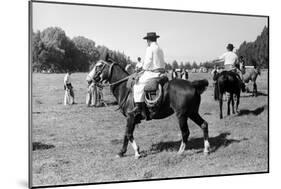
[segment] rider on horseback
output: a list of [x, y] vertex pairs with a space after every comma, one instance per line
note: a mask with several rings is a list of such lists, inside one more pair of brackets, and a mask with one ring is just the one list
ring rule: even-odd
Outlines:
[[157, 33], [153, 32], [149, 32], [143, 39], [147, 40], [147, 44], [148, 46], [146, 50], [145, 58], [142, 67], [143, 71], [140, 76], [137, 83], [133, 86], [135, 107], [130, 113], [131, 113], [138, 115], [140, 114], [143, 118], [147, 119], [144, 100], [144, 94], [145, 96], [144, 90], [145, 86], [151, 79], [159, 77], [161, 74], [165, 72], [165, 68], [164, 55], [162, 50], [157, 43], [157, 38], [161, 37], [155, 34]]
[[241, 76], [242, 76], [242, 73], [238, 65], [239, 64], [238, 60], [238, 56], [233, 51], [234, 47], [233, 44], [228, 44], [226, 48], [227, 50], [227, 52], [226, 52], [219, 57], [219, 58], [214, 60], [213, 62], [215, 63], [220, 62], [224, 62], [224, 70], [228, 71], [232, 71], [236, 73], [237, 77], [240, 82], [242, 89], [244, 88], [244, 83]]

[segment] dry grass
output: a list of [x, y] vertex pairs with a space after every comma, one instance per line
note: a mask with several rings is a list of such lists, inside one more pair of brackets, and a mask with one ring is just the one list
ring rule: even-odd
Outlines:
[[[115, 158], [115, 154], [120, 150], [125, 129], [125, 119], [119, 111], [115, 111], [118, 106], [113, 106], [97, 108], [89, 108], [85, 106], [86, 86], [85, 73], [77, 73], [72, 75], [76, 104], [71, 106], [63, 106], [63, 74], [33, 74], [33, 114], [32, 141], [42, 146], [33, 152], [33, 186], [64, 184], [91, 183], [112, 181], [150, 179], [176, 177], [256, 172], [264, 172], [268, 170], [268, 98], [267, 73], [264, 72], [257, 80], [258, 90], [264, 94], [255, 98], [246, 93], [242, 95], [240, 107], [241, 111], [238, 115], [226, 116], [226, 103], [224, 103], [224, 119], [220, 121], [218, 102], [214, 101], [212, 96], [213, 90], [210, 74], [203, 74], [195, 73], [190, 75], [190, 80], [206, 78], [210, 80], [210, 85], [205, 93], [203, 93], [200, 111], [201, 115], [209, 122], [209, 132], [212, 151], [209, 156], [204, 156], [202, 152], [203, 148], [202, 130], [191, 121], [188, 121], [191, 133], [187, 149], [181, 156], [176, 153], [179, 147], [181, 138], [180, 131], [174, 116], [161, 120], [145, 122], [139, 125], [134, 134], [136, 141], [146, 156], [138, 160], [134, 159], [133, 149], [129, 145], [127, 156], [121, 159]], [[107, 102], [115, 101], [107, 88], [104, 95]]]

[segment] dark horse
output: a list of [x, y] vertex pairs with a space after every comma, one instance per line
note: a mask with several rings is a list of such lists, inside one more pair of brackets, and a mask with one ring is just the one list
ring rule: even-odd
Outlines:
[[235, 114], [234, 105], [234, 94], [235, 94], [237, 99], [236, 102], [236, 112], [240, 111], [238, 109], [240, 98], [240, 92], [245, 90], [245, 86], [243, 83], [242, 86], [237, 76], [237, 74], [232, 71], [223, 71], [220, 73], [216, 73], [213, 78], [215, 81], [216, 79], [215, 93], [218, 94], [219, 103], [220, 111], [220, 119], [224, 118], [223, 117], [222, 111], [223, 99], [223, 94], [226, 92], [230, 93], [229, 94], [227, 105], [227, 115], [230, 115], [230, 101], [232, 104], [232, 113]]
[[[165, 83], [163, 87], [163, 99], [159, 109], [152, 119], [162, 119], [176, 113], [182, 136], [182, 141], [178, 153], [182, 153], [185, 149], [190, 132], [188, 127], [187, 120], [189, 118], [199, 125], [203, 131], [204, 139], [204, 154], [208, 154], [210, 146], [208, 140], [208, 124], [198, 113], [201, 97], [200, 96], [208, 85], [208, 80], [200, 80], [191, 82], [184, 80], [174, 79]], [[139, 117], [130, 113], [134, 106], [132, 88], [127, 86], [128, 74], [118, 63], [105, 61], [99, 61], [101, 62], [96, 64], [96, 71], [94, 77], [95, 81], [104, 81], [109, 82], [111, 90], [117, 101], [121, 111], [126, 118], [127, 122], [126, 125], [126, 129], [123, 141], [123, 146], [121, 150], [118, 154], [118, 157], [122, 157], [126, 153], [128, 144], [130, 142], [135, 152], [135, 158], [140, 158], [139, 148], [134, 139], [133, 134], [136, 124], [140, 122]]]

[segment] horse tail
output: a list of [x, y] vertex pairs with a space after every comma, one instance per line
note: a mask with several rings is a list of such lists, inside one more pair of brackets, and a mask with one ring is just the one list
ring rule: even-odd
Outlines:
[[202, 94], [206, 89], [209, 84], [208, 80], [204, 79], [202, 80], [198, 80], [192, 81], [192, 85], [196, 90], [199, 94]]

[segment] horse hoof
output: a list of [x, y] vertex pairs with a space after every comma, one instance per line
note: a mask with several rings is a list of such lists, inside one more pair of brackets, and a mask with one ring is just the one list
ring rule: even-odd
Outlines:
[[139, 155], [135, 155], [135, 158], [136, 160], [141, 158], [143, 156]]
[[125, 157], [124, 156], [124, 154], [123, 153], [119, 153], [114, 157], [119, 158]]

